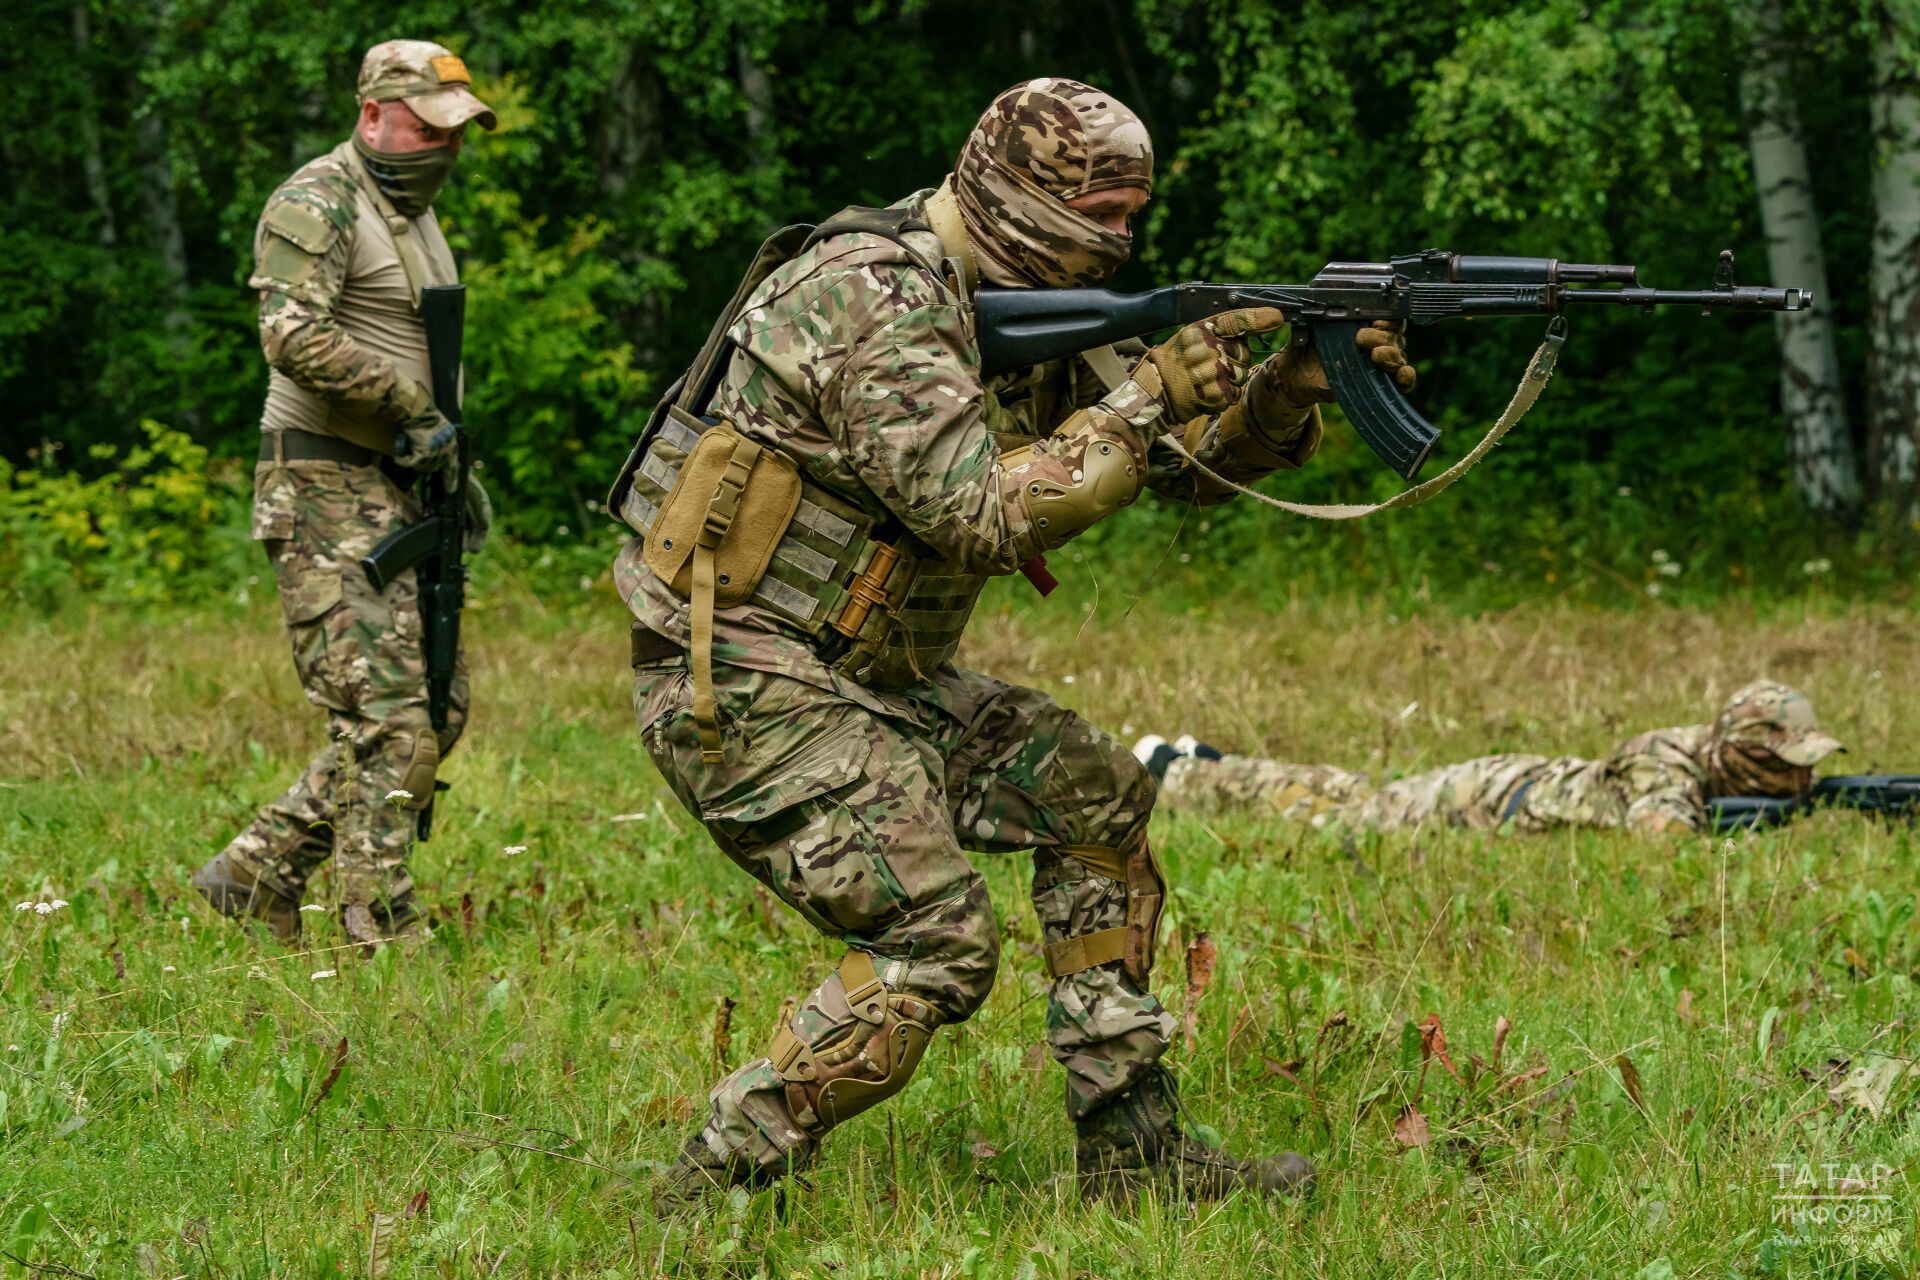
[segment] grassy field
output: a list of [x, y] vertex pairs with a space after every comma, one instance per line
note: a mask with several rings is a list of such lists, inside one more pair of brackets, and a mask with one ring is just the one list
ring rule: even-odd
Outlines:
[[[741, 1195], [671, 1229], [648, 1211], [649, 1173], [677, 1145], [718, 1066], [753, 1056], [788, 998], [823, 977], [839, 952], [728, 865], [660, 785], [631, 731], [618, 605], [558, 613], [504, 590], [470, 621], [478, 713], [448, 776], [456, 786], [414, 868], [437, 919], [431, 943], [361, 958], [318, 913], [297, 952], [208, 915], [186, 880], [319, 743], [320, 723], [295, 688], [271, 602], [135, 623], [104, 612], [50, 626], [12, 618], [0, 643], [0, 888], [13, 902], [66, 900], [61, 910], [7, 912], [0, 962], [0, 1265], [9, 1276], [277, 1277], [770, 1275], [1056, 1277], [1318, 1275], [1910, 1275], [1917, 1261], [1914, 866], [1909, 832], [1834, 814], [1736, 842], [1433, 832], [1355, 844], [1271, 822], [1160, 817], [1156, 835], [1177, 886], [1158, 988], [1194, 1031], [1175, 1054], [1194, 1112], [1239, 1144], [1307, 1150], [1325, 1171], [1310, 1203], [1082, 1209], [1074, 1193], [1061, 1082], [1040, 1045], [1044, 985], [1019, 857], [985, 866], [1009, 939], [1002, 982], [975, 1021], [941, 1035], [907, 1093], [836, 1134], [817, 1173], [781, 1197]], [[1638, 729], [1706, 720], [1729, 691], [1760, 673], [1800, 684], [1851, 750], [1845, 770], [1920, 768], [1920, 647], [1904, 613], [1587, 613], [1546, 605], [1473, 621], [1298, 604], [1270, 615], [1097, 615], [995, 595], [967, 660], [1047, 690], [1117, 733], [1190, 731], [1233, 748], [1390, 773], [1501, 749], [1600, 751]], [[1183, 947], [1204, 931], [1218, 947], [1219, 970], [1197, 1001], [1184, 994]], [[1444, 1061], [1418, 1027], [1443, 1027]]]

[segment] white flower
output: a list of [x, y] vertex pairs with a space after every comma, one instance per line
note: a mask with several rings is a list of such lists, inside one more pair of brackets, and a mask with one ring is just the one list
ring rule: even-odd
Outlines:
[[35, 905], [32, 901], [18, 903], [14, 909], [17, 912], [34, 911]]
[[1650, 559], [1656, 564], [1661, 564], [1669, 561], [1669, 554], [1663, 549], [1657, 549], [1651, 552]]
[[313, 973], [311, 976], [311, 981], [318, 981], [333, 978], [337, 976], [337, 970], [322, 970]]
[[1655, 582], [1650, 582], [1645, 585], [1644, 591], [1649, 597], [1658, 598], [1662, 593], [1663, 589], [1659, 583]]
[[326, 912], [326, 907], [319, 904], [310, 903], [302, 905], [299, 909], [301, 912], [322, 913]]
[[248, 588], [242, 587], [237, 592], [235, 598], [237, 603], [244, 606], [250, 602], [250, 594]]
[[1062, 683], [1070, 685], [1076, 683], [1076, 677], [1070, 674], [1062, 676]]
[[1630, 486], [1623, 485], [1618, 487], [1617, 494], [1621, 497], [1627, 497], [1631, 495], [1631, 490]]
[[590, 576], [582, 575], [579, 580], [579, 589], [584, 591], [592, 588], [593, 584], [593, 580]]
[[168, 973], [177, 972], [176, 967], [171, 965], [163, 966], [162, 972]]
[[385, 799], [390, 800], [401, 799], [410, 800], [414, 798], [410, 791], [403, 789], [395, 789], [388, 792]]
[[1660, 563], [1657, 571], [1660, 575], [1669, 577], [1677, 576], [1683, 572], [1683, 566], [1674, 560]]
[[43, 902], [35, 905], [34, 910], [37, 914], [44, 916], [51, 915], [55, 909], [52, 904]]
[[526, 852], [529, 846], [523, 845], [511, 845], [503, 847], [502, 853], [506, 855], [514, 855]]
[[8, 1052], [18, 1052], [20, 1047], [16, 1044], [10, 1044], [6, 1047]]

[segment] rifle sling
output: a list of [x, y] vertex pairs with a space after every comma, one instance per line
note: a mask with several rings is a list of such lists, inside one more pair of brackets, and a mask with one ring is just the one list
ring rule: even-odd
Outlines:
[[1264, 504], [1297, 515], [1326, 520], [1352, 520], [1384, 511], [1415, 506], [1438, 495], [1474, 467], [1533, 406], [1550, 377], [1566, 337], [1564, 322], [1556, 316], [1525, 371], [1508, 406], [1473, 449], [1445, 472], [1377, 504], [1300, 504], [1270, 497], [1221, 476], [1198, 461], [1173, 432], [1163, 435], [1159, 440], [1207, 479]]

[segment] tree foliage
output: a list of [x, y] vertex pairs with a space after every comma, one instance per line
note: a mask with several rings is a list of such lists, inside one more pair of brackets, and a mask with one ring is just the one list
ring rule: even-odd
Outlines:
[[[765, 231], [936, 183], [980, 106], [1007, 84], [1035, 74], [1070, 74], [1108, 87], [1142, 111], [1158, 140], [1161, 182], [1121, 288], [1195, 276], [1302, 279], [1326, 262], [1429, 247], [1638, 263], [1650, 285], [1704, 286], [1718, 249], [1734, 248], [1747, 281], [1766, 270], [1738, 94], [1742, 9], [1726, 0], [1248, 4], [1222, 0], [987, 0], [551, 0], [423, 0], [405, 12], [356, 0], [292, 6], [256, 0], [17, 0], [0, 20], [0, 395], [5, 455], [18, 467], [99, 469], [88, 448], [140, 444], [143, 420], [166, 422], [221, 457], [250, 455], [265, 383], [245, 284], [257, 211], [274, 185], [347, 132], [360, 53], [396, 34], [439, 39], [463, 53], [504, 128], [477, 138], [438, 208], [472, 288], [468, 410], [509, 532], [537, 539], [584, 527], [647, 406], [685, 364]], [[1772, 333], [1765, 318], [1580, 314], [1561, 378], [1513, 441], [1443, 502], [1380, 527], [1331, 531], [1236, 509], [1211, 518], [1199, 554], [1276, 541], [1332, 584], [1380, 585], [1377, 565], [1416, 543], [1425, 574], [1544, 581], [1511, 568], [1526, 555], [1598, 561], [1636, 581], [1650, 541], [1728, 574], [1774, 547], [1832, 543], [1789, 497]], [[1868, 224], [1864, 8], [1788, 5], [1849, 387], [1861, 383]], [[1423, 405], [1458, 453], [1503, 403], [1538, 334], [1536, 321], [1443, 325], [1415, 336]], [[1275, 486], [1294, 496], [1366, 496], [1392, 480], [1337, 427], [1325, 459]], [[1167, 510], [1102, 536], [1154, 554], [1181, 514]]]

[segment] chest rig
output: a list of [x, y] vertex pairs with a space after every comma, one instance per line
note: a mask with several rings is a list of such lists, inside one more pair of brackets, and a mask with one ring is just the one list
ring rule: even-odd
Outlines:
[[[907, 209], [849, 208], [817, 227], [793, 225], [768, 237], [693, 364], [656, 407], [609, 495], [608, 506], [646, 538], [646, 565], [692, 606], [694, 708], [704, 753], [717, 761], [720, 743], [711, 700], [712, 611], [750, 603], [806, 636], [834, 669], [873, 689], [898, 689], [923, 681], [955, 652], [986, 578], [955, 570], [890, 517], [815, 481], [791, 456], [747, 437], [708, 410], [734, 352], [728, 334], [756, 289], [779, 267], [830, 237], [861, 232], [894, 242], [917, 264], [934, 268], [903, 239], [907, 233], [935, 230]], [[960, 296], [965, 276], [951, 259], [934, 273]]]

